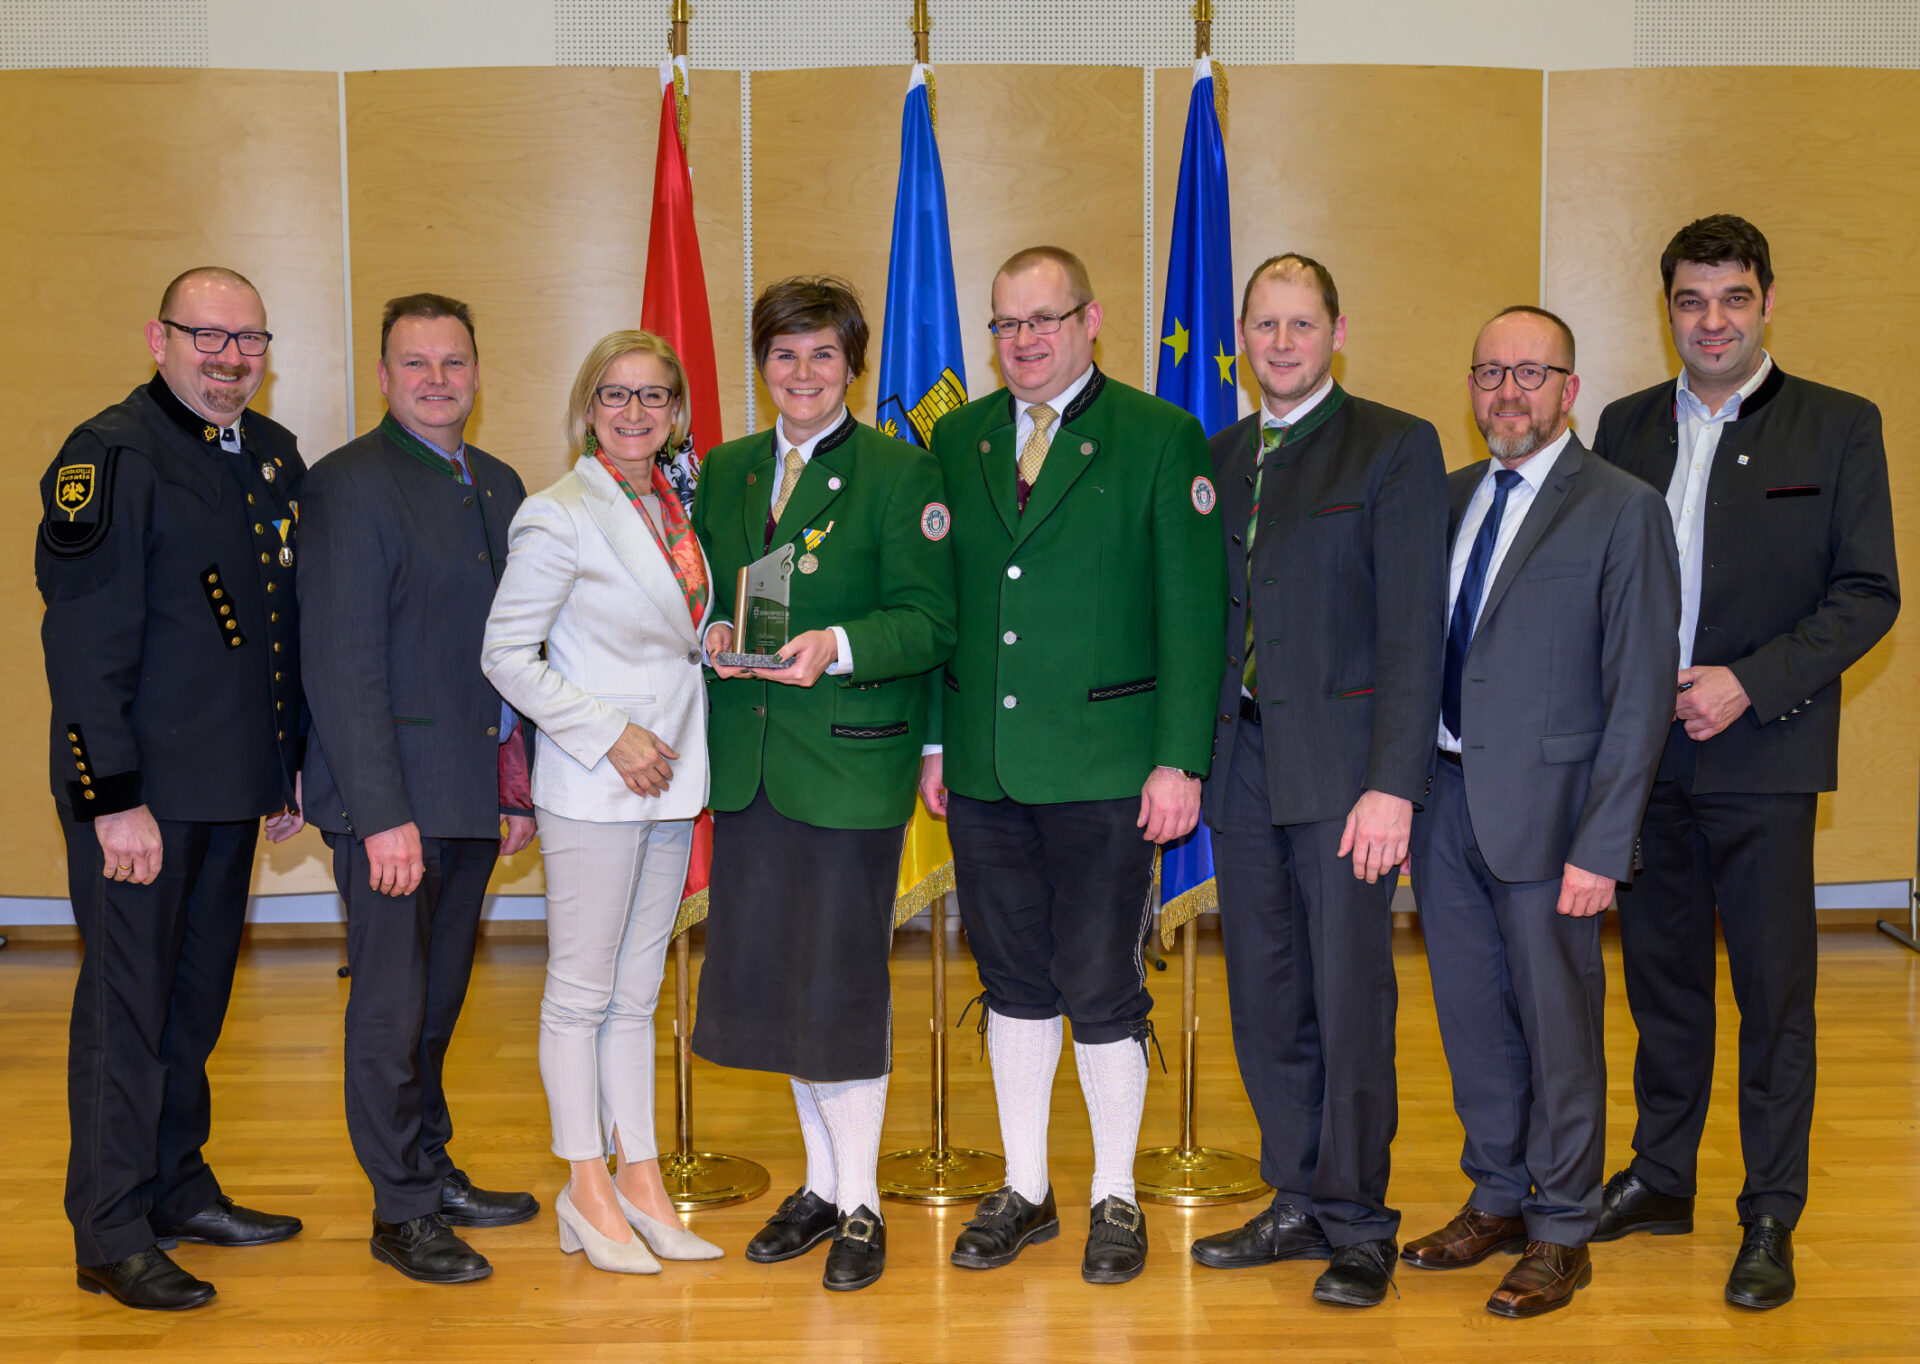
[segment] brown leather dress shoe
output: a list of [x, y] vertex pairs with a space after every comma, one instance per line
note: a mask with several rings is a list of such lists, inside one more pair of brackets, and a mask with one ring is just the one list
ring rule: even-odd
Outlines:
[[1411, 1266], [1426, 1269], [1453, 1269], [1476, 1265], [1495, 1252], [1522, 1250], [1528, 1241], [1524, 1222], [1520, 1217], [1502, 1217], [1481, 1211], [1468, 1203], [1439, 1231], [1406, 1243], [1400, 1258]]
[[1534, 1317], [1563, 1307], [1571, 1301], [1575, 1291], [1591, 1283], [1592, 1267], [1588, 1246], [1568, 1247], [1537, 1240], [1528, 1243], [1524, 1254], [1487, 1301], [1487, 1310], [1494, 1314], [1512, 1318]]

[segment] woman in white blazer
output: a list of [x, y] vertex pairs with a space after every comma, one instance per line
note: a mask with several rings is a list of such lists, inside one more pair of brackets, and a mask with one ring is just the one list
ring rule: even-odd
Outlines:
[[[660, 1179], [654, 1132], [654, 1011], [690, 856], [693, 826], [708, 797], [707, 716], [699, 639], [713, 600], [707, 563], [658, 457], [677, 449], [686, 436], [689, 408], [685, 370], [669, 343], [644, 331], [618, 331], [596, 343], [581, 367], [568, 404], [567, 435], [575, 467], [552, 486], [527, 498], [511, 524], [510, 551], [486, 630], [481, 666], [498, 691], [538, 728], [532, 787], [547, 880], [548, 968], [541, 1010], [539, 1061], [553, 1125], [553, 1152], [572, 1164], [571, 1180], [557, 1200], [561, 1247], [613, 1272], [659, 1273], [657, 1259], [707, 1259], [723, 1252], [682, 1227]], [[608, 1175], [607, 1153], [618, 1155], [618, 1174]]]

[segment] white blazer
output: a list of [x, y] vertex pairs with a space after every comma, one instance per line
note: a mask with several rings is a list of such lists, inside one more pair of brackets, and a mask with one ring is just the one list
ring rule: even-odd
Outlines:
[[[531, 784], [534, 806], [571, 819], [607, 823], [696, 817], [708, 799], [707, 709], [700, 637], [671, 566], [627, 498], [596, 457], [586, 456], [552, 486], [526, 498], [511, 524], [509, 553], [485, 629], [481, 666], [498, 692], [539, 730]], [[679, 753], [666, 794], [647, 798], [632, 793], [606, 756], [631, 719]]]

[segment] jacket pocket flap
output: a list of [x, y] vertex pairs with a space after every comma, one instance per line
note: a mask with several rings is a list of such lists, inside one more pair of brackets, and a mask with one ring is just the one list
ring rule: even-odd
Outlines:
[[1533, 580], [1580, 576], [1586, 574], [1590, 567], [1590, 560], [1552, 560], [1527, 563], [1517, 575], [1520, 580]]
[[1542, 760], [1550, 764], [1590, 761], [1597, 751], [1604, 731], [1597, 730], [1581, 733], [1543, 736], [1541, 740]]
[[1338, 502], [1317, 508], [1310, 512], [1311, 517], [1321, 517], [1361, 511], [1365, 505], [1361, 502]]
[[1822, 490], [1821, 485], [1789, 485], [1769, 488], [1764, 492], [1767, 499], [1818, 496]]
[[858, 725], [834, 724], [829, 728], [833, 738], [865, 740], [899, 737], [907, 734], [909, 730], [908, 722], [903, 719], [892, 723], [871, 725]]

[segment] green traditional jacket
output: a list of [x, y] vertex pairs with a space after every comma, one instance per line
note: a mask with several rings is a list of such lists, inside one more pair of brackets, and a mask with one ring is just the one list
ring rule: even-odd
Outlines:
[[850, 417], [819, 441], [767, 545], [765, 526], [781, 474], [772, 430], [714, 447], [703, 462], [691, 521], [712, 565], [715, 619], [738, 620], [735, 592], [740, 568], [789, 542], [804, 559], [790, 580], [791, 633], [840, 625], [847, 635], [853, 669], [851, 676], [822, 675], [809, 689], [747, 677], [723, 680], [709, 672], [711, 809], [734, 812], [750, 805], [763, 783], [773, 808], [791, 819], [826, 828], [882, 828], [905, 824], [912, 814], [926, 723], [927, 678], [953, 651], [955, 606], [950, 524], [939, 467], [928, 453], [858, 424]]
[[1136, 796], [1155, 765], [1204, 773], [1210, 765], [1225, 623], [1225, 555], [1206, 436], [1196, 419], [1170, 404], [1107, 377], [1098, 371], [1062, 415], [1023, 513], [1016, 504], [1015, 401], [1005, 388], [949, 414], [935, 426], [931, 441], [951, 502], [958, 602], [958, 641], [949, 664], [929, 690], [935, 740], [944, 746], [944, 783], [953, 792], [984, 801], [1009, 797], [1031, 805]]

